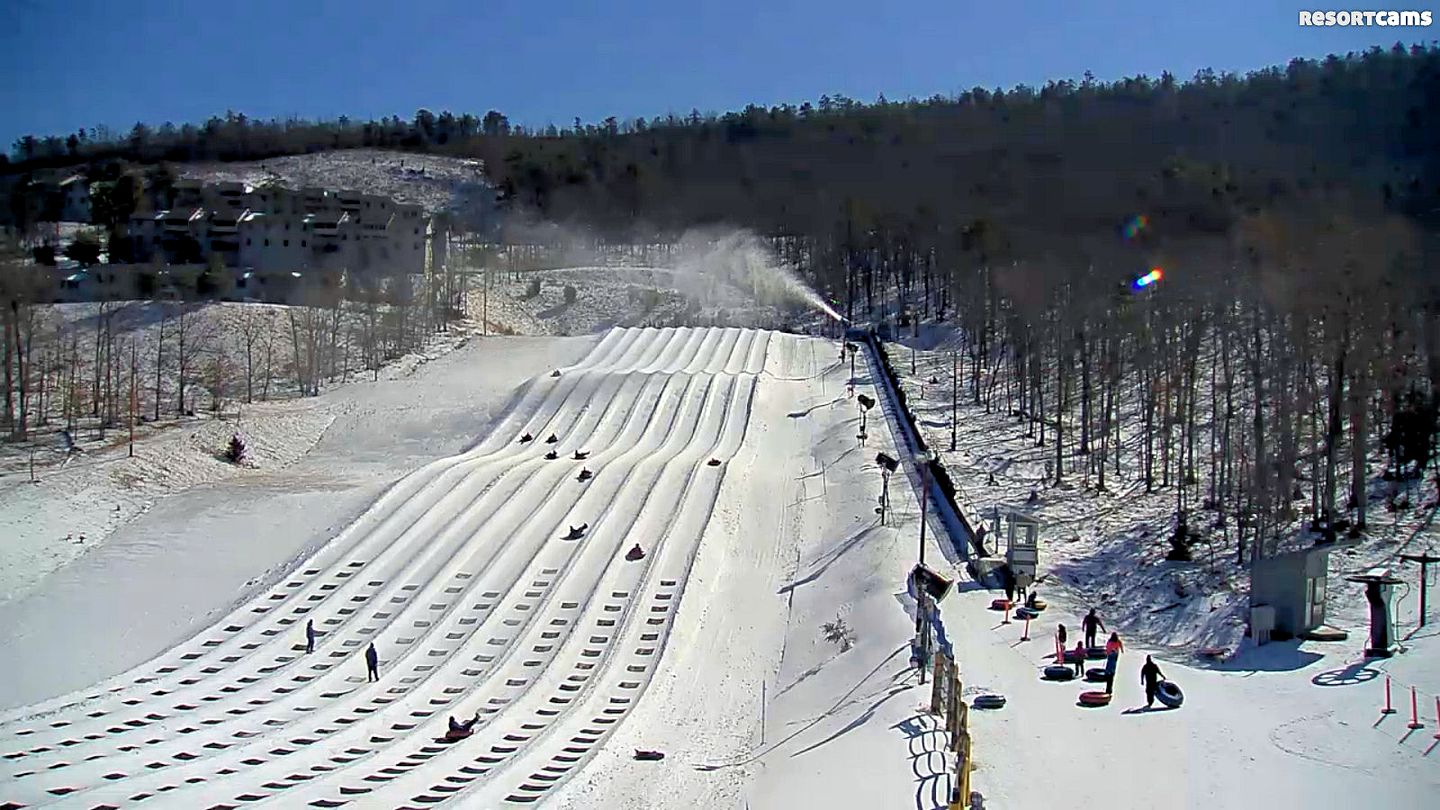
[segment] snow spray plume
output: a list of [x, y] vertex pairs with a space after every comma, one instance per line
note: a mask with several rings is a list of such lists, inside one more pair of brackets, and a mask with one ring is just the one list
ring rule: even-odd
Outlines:
[[691, 272], [701, 279], [706, 288], [699, 297], [703, 300], [712, 297], [719, 284], [748, 290], [759, 304], [778, 305], [788, 302], [805, 304], [837, 321], [846, 321], [824, 299], [802, 281], [793, 269], [780, 262], [769, 247], [757, 236], [745, 230], [706, 228], [687, 231], [680, 239], [680, 254], [675, 269], [683, 274]]

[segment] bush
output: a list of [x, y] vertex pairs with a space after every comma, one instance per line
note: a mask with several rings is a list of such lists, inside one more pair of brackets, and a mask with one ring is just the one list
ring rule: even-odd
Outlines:
[[238, 433], [234, 433], [224, 454], [225, 460], [233, 464], [239, 465], [245, 462], [247, 458], [247, 448], [245, 443]]
[[834, 622], [827, 622], [822, 625], [822, 634], [827, 641], [838, 644], [842, 653], [852, 648], [855, 642], [855, 636], [853, 631], [845, 622], [843, 618], [838, 616]]

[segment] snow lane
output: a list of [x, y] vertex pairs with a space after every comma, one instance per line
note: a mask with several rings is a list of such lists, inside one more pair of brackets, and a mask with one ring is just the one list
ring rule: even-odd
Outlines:
[[[347, 548], [354, 536], [373, 532], [372, 524], [393, 518], [397, 502], [407, 502], [431, 483], [435, 477], [463, 462], [500, 451], [508, 453], [511, 439], [495, 432], [484, 442], [465, 454], [429, 464], [391, 488], [353, 524], [315, 554], [307, 571], [334, 564], [343, 550], [348, 554], [374, 553], [370, 548]], [[517, 403], [520, 410], [512, 410], [505, 418], [505, 422], [519, 414], [537, 429], [547, 424], [568, 401], [568, 397], [555, 403], [554, 392], [531, 385]], [[6, 712], [0, 726], [24, 714], [35, 714], [59, 709], [81, 701], [104, 696], [92, 688], [60, 696], [31, 707], [22, 707]], [[116, 695], [115, 684], [129, 687], [137, 676], [154, 674], [155, 670], [164, 668], [162, 655], [100, 685]], [[250, 605], [237, 609], [222, 622], [232, 624], [249, 620]], [[540, 408], [523, 409], [527, 399], [544, 396]], [[210, 635], [212, 631], [202, 631], [186, 644], [201, 644], [202, 637]], [[597, 347], [590, 356], [604, 356]], [[171, 666], [182, 666], [184, 661], [176, 661]], [[567, 394], [573, 390], [573, 383], [565, 389]]]
[[[87, 807], [160, 797], [192, 806], [274, 800], [286, 806], [313, 793], [317, 806], [338, 806], [358, 794], [345, 789], [391, 781], [386, 797], [413, 791], [430, 804], [473, 780], [472, 745], [440, 750], [427, 743], [448, 707], [483, 708], [488, 717], [481, 733], [512, 745], [505, 755], [551, 763], [524, 789], [543, 792], [579, 766], [579, 758], [540, 745], [561, 725], [599, 732], [629, 709], [596, 710], [597, 701], [632, 703], [645, 688], [684, 582], [685, 561], [692, 559], [724, 470], [704, 463], [712, 456], [728, 460], [745, 437], [754, 377], [763, 368], [770, 335], [747, 329], [613, 329], [571, 370], [531, 381], [492, 433], [464, 454], [425, 466], [398, 483], [281, 586], [241, 607], [209, 630], [127, 674], [107, 692], [94, 688], [19, 710], [0, 724], [6, 782], [0, 800]], [[588, 464], [597, 477], [583, 484], [574, 480], [575, 465], [541, 459], [542, 452], [590, 450]], [[375, 638], [382, 653], [382, 686], [364, 687], [358, 655]], [[299, 654], [300, 626], [312, 615], [323, 635], [312, 656]], [[633, 565], [619, 557], [633, 535], [650, 545], [650, 558]], [[579, 543], [557, 540], [562, 525], [587, 522], [592, 529]], [[518, 430], [540, 431], [532, 444], [516, 444]], [[512, 766], [495, 763], [494, 773], [513, 783]], [[552, 431], [563, 438], [552, 446], [542, 439]]]
[[[417, 500], [413, 493], [398, 506], [392, 506], [388, 512], [368, 511], [366, 517], [381, 515], [378, 524], [364, 544], [350, 550], [351, 555], [372, 553], [388, 548], [389, 543], [383, 542], [387, 532], [402, 522], [412, 527], [419, 516], [434, 505], [436, 496], [442, 496], [453, 490], [453, 483], [443, 487], [429, 487], [427, 497]], [[206, 654], [196, 657], [187, 665], [185, 660], [192, 654], [181, 655], [181, 660], [160, 670], [170, 669], [165, 678], [155, 677], [144, 680], [146, 692], [183, 682], [194, 671], [207, 666], [210, 658], [218, 657], [218, 653], [230, 651], [221, 648], [225, 645], [232, 647], [243, 646], [241, 642], [253, 640], [253, 633], [232, 635], [219, 644], [201, 643]], [[432, 465], [422, 470], [422, 474], [415, 476], [416, 480], [427, 486], [441, 477], [455, 474], [455, 469], [462, 461], [444, 468]], [[292, 592], [281, 603], [270, 608], [274, 613], [298, 603], [303, 603], [315, 594], [311, 588]], [[382, 564], [378, 558], [360, 572], [372, 580], [378, 574], [383, 581], [386, 572], [373, 567]], [[361, 578], [351, 580], [350, 586], [332, 595], [338, 600], [342, 597], [353, 599], [355, 587]], [[111, 694], [107, 702], [113, 705], [129, 698], [129, 693], [134, 690], [123, 689]], [[228, 618], [232, 621], [245, 620], [245, 613], [255, 611], [247, 606]], [[323, 567], [323, 563], [313, 562], [307, 572]], [[91, 710], [106, 708], [104, 703], [92, 703]], [[213, 635], [213, 629], [195, 637]], [[393, 556], [397, 550], [389, 549], [387, 553]], [[358, 523], [363, 527], [366, 521], [362, 518]], [[466, 460], [473, 460], [478, 456], [467, 456]], [[293, 580], [288, 585], [298, 585], [297, 581]], [[616, 378], [611, 377], [606, 380], [613, 382]], [[509, 443], [502, 450], [508, 451]], [[327, 552], [323, 551], [318, 556], [323, 556]], [[65, 733], [56, 731], [56, 736]]]
[[[734, 395], [697, 390], [702, 395], [686, 404], [691, 412], [676, 433], [687, 438], [677, 454], [665, 453], [668, 458], [647, 458], [641, 465], [651, 469], [651, 474], [625, 488], [639, 494], [638, 515], [625, 514], [617, 532], [607, 517], [588, 541], [588, 557], [562, 582], [557, 619], [537, 625], [513, 648], [530, 650], [523, 661], [508, 660], [475, 696], [467, 696], [468, 706], [490, 694], [483, 711], [489, 707], [502, 706], [483, 719], [481, 730], [465, 744], [436, 755], [423, 770], [418, 770], [366, 799], [389, 807], [405, 798], [403, 794], [420, 792], [437, 780], [436, 770], [442, 762], [464, 763], [477, 752], [491, 751], [491, 760], [500, 760], [532, 739], [548, 722], [547, 716], [535, 712], [549, 710], [549, 718], [570, 710], [552, 708], [561, 701], [572, 702], [560, 691], [551, 690], [549, 701], [535, 694], [543, 685], [558, 686], [560, 675], [592, 670], [613, 631], [613, 627], [632, 590], [617, 584], [597, 585], [598, 577], [621, 575], [637, 567], [623, 558], [628, 541], [656, 536], [648, 527], [673, 517], [695, 468], [724, 440], [724, 421], [715, 417], [716, 409], [729, 407]], [[577, 632], [582, 620], [597, 616], [591, 636]], [[524, 712], [536, 715], [517, 727], [512, 714]], [[722, 384], [734, 391], [733, 379]], [[636, 503], [627, 504], [627, 513], [636, 509]], [[300, 797], [312, 795], [309, 787]]]
[[[553, 557], [544, 563], [536, 562], [539, 553], [548, 547], [544, 541], [556, 534], [565, 521], [564, 515], [583, 510], [584, 504], [579, 504], [567, 514], [563, 508], [550, 508], [555, 518], [553, 525], [542, 526], [535, 533], [538, 547], [535, 552], [519, 560], [519, 564], [508, 570], [504, 581], [484, 580], [480, 585], [491, 588], [490, 593], [509, 593], [500, 606], [487, 617], [486, 624], [472, 634], [472, 639], [491, 631], [501, 635], [512, 631], [494, 621], [495, 617], [512, 611], [515, 625], [519, 625], [524, 619], [535, 615], [535, 599], [529, 590], [521, 597], [522, 582], [531, 576], [544, 576], [543, 571], [564, 570], [568, 560]], [[385, 733], [393, 739], [393, 732], [384, 732], [383, 723], [378, 722], [357, 726], [326, 741], [333, 748], [345, 743], [364, 745], [368, 732]], [[420, 685], [410, 689], [410, 696], [386, 707], [385, 712], [392, 717], [408, 707], [413, 712], [424, 709], [423, 716], [428, 717], [436, 712], [432, 705], [424, 710], [426, 703]], [[646, 432], [653, 437], [667, 436], [673, 433], [671, 423], [661, 420]], [[276, 770], [291, 770], [307, 763], [302, 756], [276, 762]], [[541, 502], [550, 505], [560, 504], [557, 499], [550, 497], [539, 498], [532, 497], [523, 499], [527, 503]], [[655, 445], [642, 443], [643, 447], [630, 449], [630, 453], [646, 453]], [[594, 498], [603, 498], [603, 490], [596, 488]], [[563, 551], [570, 552], [576, 544], [567, 543]], [[423, 733], [434, 734], [433, 726], [422, 729]], [[323, 756], [324, 751], [316, 747], [315, 756]], [[432, 678], [428, 675], [420, 680], [422, 684]], [[414, 731], [415, 722], [410, 727], [400, 731]], [[672, 409], [660, 408], [655, 412], [662, 413]], [[511, 625], [512, 619], [507, 619], [503, 624]], [[432, 699], [427, 702], [433, 705], [436, 700]], [[262, 789], [251, 793], [264, 793]], [[252, 779], [261, 777], [252, 774]]]
[[[524, 501], [507, 497], [501, 500], [501, 504], [514, 505], [516, 510], [522, 511], [529, 507], [523, 505]], [[635, 412], [632, 408], [627, 414], [627, 419], [626, 428], [637, 429], [642, 426], [638, 419], [634, 419]], [[569, 474], [565, 472], [560, 472], [556, 473], [552, 473], [547, 477], [551, 482], [545, 486], [552, 488]], [[328, 681], [322, 680], [317, 684], [309, 684], [307, 679], [307, 689], [304, 695], [308, 695], [313, 691], [313, 687], [317, 685], [324, 686]], [[194, 740], [188, 738], [184, 742], [192, 748], [195, 744]], [[411, 602], [416, 605], [421, 604], [421, 600], [412, 598]], [[421, 575], [413, 578], [423, 581], [428, 577]], [[533, 467], [536, 464], [544, 464], [545, 462], [537, 462], [533, 461], [528, 463]], [[397, 596], [391, 597], [390, 602], [394, 602], [402, 597]], [[332, 707], [330, 712], [334, 713], [340, 709]], [[357, 642], [353, 645], [357, 648], [354, 652], [358, 652], [359, 643]], [[390, 618], [389, 613], [382, 617], [377, 616], [377, 618]], [[649, 381], [658, 384], [660, 381], [658, 379]], [[200, 767], [204, 763], [196, 763], [195, 767]], [[265, 672], [265, 667], [260, 670], [264, 674], [271, 674]], [[417, 586], [405, 586], [404, 590]], [[647, 397], [642, 396], [636, 399], [643, 400]], [[326, 715], [321, 715], [319, 719], [325, 719]], [[289, 701], [294, 703], [299, 697]], [[638, 401], [635, 399], [631, 399], [631, 403]], [[385, 662], [388, 667], [392, 662]], [[517, 517], [528, 517], [523, 514]], [[288, 656], [286, 660], [291, 660]], [[289, 645], [285, 646], [288, 650]], [[352, 679], [346, 679], [347, 682]], [[236, 710], [232, 709], [232, 713]], [[663, 427], [661, 432], [663, 433]], [[340, 688], [344, 688], [342, 685]]]

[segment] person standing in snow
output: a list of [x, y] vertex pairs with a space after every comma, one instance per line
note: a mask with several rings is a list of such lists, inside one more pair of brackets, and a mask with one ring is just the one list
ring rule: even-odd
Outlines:
[[1084, 673], [1084, 668], [1086, 661], [1086, 648], [1081, 642], [1077, 640], [1077, 645], [1073, 653], [1075, 659], [1074, 663], [1075, 669], [1075, 677], [1078, 678], [1082, 677]]
[[1095, 642], [1098, 631], [1102, 631], [1106, 629], [1097, 615], [1095, 608], [1092, 607], [1082, 622], [1085, 634], [1085, 644], [1086, 648], [1095, 646]]
[[313, 653], [316, 633], [313, 623], [313, 619], [307, 621], [306, 630], [306, 653]]
[[378, 654], [372, 641], [368, 647], [365, 656], [367, 667], [367, 681], [379, 681], [378, 670]]
[[1106, 663], [1105, 667], [1106, 685], [1106, 694], [1112, 694], [1114, 677], [1118, 666], [1118, 656], [1125, 648], [1117, 633], [1112, 633], [1106, 645]]
[[1158, 684], [1164, 677], [1157, 664], [1154, 663], [1151, 656], [1147, 655], [1145, 663], [1141, 671], [1141, 681], [1145, 688], [1146, 696], [1146, 707], [1151, 708], [1158, 692]]
[[1059, 624], [1056, 631], [1057, 647], [1057, 658], [1056, 663], [1064, 663], [1063, 656], [1066, 648], [1067, 636], [1067, 631], [1065, 625]]

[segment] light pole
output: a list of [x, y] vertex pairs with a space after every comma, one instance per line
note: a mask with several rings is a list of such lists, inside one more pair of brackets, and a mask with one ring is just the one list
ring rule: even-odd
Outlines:
[[924, 567], [925, 561], [925, 546], [926, 524], [929, 490], [929, 478], [931, 457], [928, 451], [916, 454], [915, 460], [920, 469], [922, 486], [921, 491], [921, 515], [919, 539], [919, 564]]

